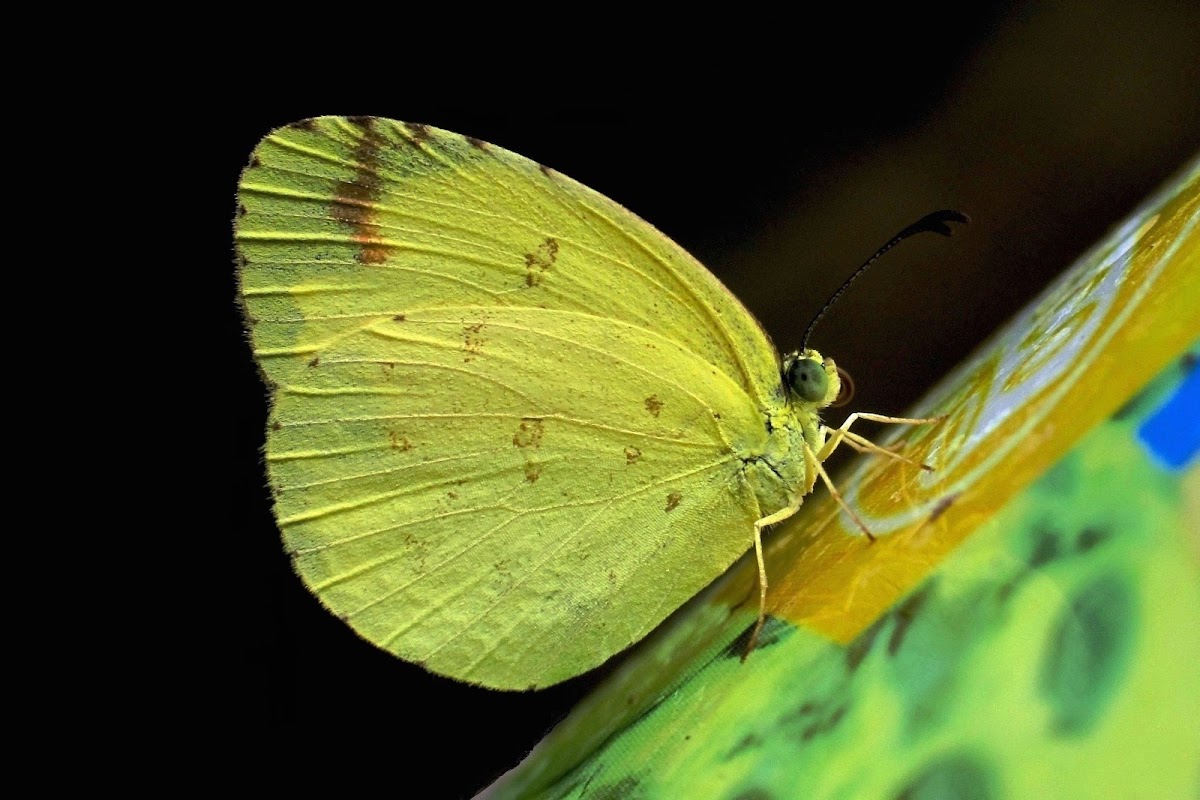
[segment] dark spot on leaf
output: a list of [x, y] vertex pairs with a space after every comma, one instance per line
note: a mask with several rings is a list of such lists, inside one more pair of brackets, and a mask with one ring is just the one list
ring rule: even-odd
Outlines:
[[316, 367], [319, 363], [319, 357], [315, 357], [309, 361], [308, 364], [309, 367]]
[[775, 800], [775, 796], [769, 790], [759, 787], [752, 787], [743, 790], [734, 795], [730, 800]]
[[626, 447], [624, 450], [627, 466], [636, 462], [642, 455], [640, 449], [633, 447]]
[[1055, 559], [1060, 555], [1059, 540], [1057, 535], [1051, 530], [1044, 528], [1038, 528], [1034, 534], [1034, 546], [1028, 559], [1029, 566], [1035, 569]]
[[820, 735], [823, 735], [835, 729], [844, 717], [848, 708], [844, 704], [836, 708], [825, 718], [809, 726], [803, 730], [800, 737], [802, 742], [806, 742]]
[[816, 713], [821, 708], [818, 704], [811, 701], [806, 701], [796, 708], [780, 717], [780, 723], [789, 723], [802, 721]]
[[651, 395], [645, 399], [645, 406], [648, 412], [652, 414], [653, 416], [658, 417], [664, 404], [656, 395]]
[[552, 169], [542, 164], [538, 164], [539, 170], [547, 177], [552, 177]]
[[246, 208], [242, 203], [238, 205], [237, 213], [239, 217], [245, 216], [248, 212]]
[[[761, 650], [776, 644], [795, 629], [790, 623], [769, 615], [765, 619], [763, 627], [755, 643], [754, 651]], [[743, 659], [756, 623], [751, 623], [722, 651], [721, 656], [725, 658]]]
[[275, 421], [270, 424], [270, 429], [276, 431], [280, 430], [282, 427], [282, 423]]
[[542, 471], [542, 466], [533, 462], [526, 462], [524, 468], [525, 478], [526, 482], [533, 483], [537, 481]]
[[580, 793], [580, 797], [589, 800], [635, 800], [640, 797], [645, 797], [644, 793], [639, 790], [640, 779], [631, 776], [626, 776], [618, 781], [607, 784], [603, 784], [590, 791]]
[[472, 146], [480, 150], [486, 150], [488, 146], [487, 143], [480, 139], [470, 136], [465, 136], [466, 141]]
[[607, 577], [608, 577], [609, 582], [615, 584], [617, 581], [617, 576], [615, 571], [610, 570]]
[[672, 492], [667, 495], [665, 511], [669, 512], [676, 508], [680, 503], [682, 499], [682, 494], [677, 492]]
[[390, 447], [401, 452], [406, 452], [412, 449], [413, 445], [407, 437], [394, 430], [389, 430]]
[[447, 493], [447, 497], [453, 500], [458, 498], [458, 493], [454, 491], [448, 491]]
[[286, 127], [296, 130], [301, 130], [310, 131], [314, 129], [316, 120], [313, 117], [288, 124]]
[[846, 646], [845, 655], [848, 669], [852, 672], [856, 670], [869, 653], [873, 646], [876, 638], [888, 620], [888, 615], [885, 614], [877, 619], [866, 629]]
[[955, 493], [941, 498], [930, 512], [926, 522], [930, 523], [935, 521], [947, 511], [954, 503], [957, 499], [959, 495]]
[[996, 597], [1002, 603], [1007, 602], [1021, 581], [1024, 576], [1023, 574], [1018, 574], [1007, 579], [998, 585], [996, 591]]
[[1078, 535], [1076, 541], [1076, 546], [1079, 551], [1085, 552], [1102, 543], [1109, 538], [1108, 532], [1095, 527], [1086, 527]]
[[749, 733], [742, 737], [729, 751], [723, 758], [723, 760], [728, 760], [747, 750], [759, 747], [763, 742], [762, 738], [753, 733]]
[[523, 418], [513, 438], [513, 445], [517, 447], [539, 447], [544, 434], [544, 424], [542, 418]]
[[402, 322], [406, 320], [405, 314], [397, 314], [393, 316], [393, 321]]
[[1132, 415], [1138, 408], [1143, 398], [1140, 392], [1128, 400], [1114, 412], [1110, 418], [1113, 421], [1120, 421]]
[[889, 655], [894, 656], [898, 652], [909, 629], [931, 594], [937, 578], [930, 578], [920, 588], [901, 603], [894, 611], [895, 625], [889, 639], [887, 649]]
[[1051, 633], [1041, 667], [1040, 691], [1051, 707], [1051, 729], [1059, 736], [1076, 736], [1086, 734], [1099, 720], [1119, 691], [1133, 645], [1137, 620], [1135, 595], [1120, 575], [1113, 573], [1095, 578], [1074, 594]]
[[965, 754], [957, 754], [943, 757], [925, 767], [895, 795], [896, 800], [992, 800], [1000, 797], [995, 787], [998, 782], [993, 779], [991, 770], [976, 757]]

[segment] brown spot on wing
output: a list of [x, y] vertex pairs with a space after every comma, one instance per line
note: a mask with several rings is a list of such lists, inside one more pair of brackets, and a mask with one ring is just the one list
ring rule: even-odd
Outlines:
[[633, 447], [626, 447], [624, 450], [627, 465], [630, 465], [636, 462], [642, 455], [640, 449]]
[[540, 284], [544, 276], [556, 262], [559, 249], [559, 244], [555, 238], [549, 236], [531, 252], [525, 253], [524, 257], [526, 270], [525, 282], [527, 286], [532, 287]]
[[378, 203], [382, 195], [382, 180], [379, 174], [382, 147], [386, 146], [386, 141], [375, 129], [375, 120], [370, 117], [352, 117], [347, 120], [361, 129], [362, 136], [352, 151], [354, 177], [340, 182], [335, 186], [333, 203], [330, 210], [330, 218], [352, 228], [352, 240], [362, 245], [356, 260], [366, 264], [378, 264], [387, 261], [387, 248], [383, 243], [380, 229], [376, 221]]
[[667, 495], [665, 511], [669, 512], [676, 508], [680, 503], [682, 499], [682, 494], [678, 492], [672, 492]]
[[358, 260], [365, 264], [378, 264], [386, 262], [388, 256], [386, 247], [378, 246], [368, 243], [364, 243], [364, 247], [358, 256]]
[[544, 434], [544, 424], [541, 418], [527, 418], [522, 419], [512, 441], [515, 447], [539, 447]]
[[645, 399], [645, 406], [648, 412], [657, 417], [659, 416], [664, 404], [656, 395], [651, 395]]
[[360, 199], [354, 195], [358, 190], [352, 188], [352, 184], [345, 182], [336, 187], [339, 194], [335, 197], [336, 204], [331, 208], [330, 215], [335, 221], [357, 228], [371, 224], [372, 214], [370, 209], [362, 205], [347, 204]]
[[469, 354], [463, 361], [469, 361], [473, 360], [474, 356], [481, 354], [486, 340], [481, 333], [484, 327], [483, 322], [464, 327], [464, 350]]
[[430, 138], [431, 134], [429, 126], [421, 123], [415, 123], [405, 122], [403, 124], [413, 137], [416, 143], [419, 144]]

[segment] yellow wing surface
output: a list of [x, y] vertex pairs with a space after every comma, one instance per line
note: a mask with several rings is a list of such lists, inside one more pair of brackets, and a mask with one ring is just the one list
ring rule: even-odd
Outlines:
[[376, 118], [312, 119], [276, 130], [261, 141], [241, 179], [236, 233], [244, 307], [253, 349], [274, 397], [265, 453], [277, 519], [297, 572], [320, 600], [368, 641], [438, 673], [497, 688], [520, 689], [552, 684], [592, 668], [639, 639], [750, 547], [754, 520], [777, 509], [760, 509], [740, 456], [765, 442], [764, 409], [781, 400], [777, 353], [752, 316], [702, 266], [655, 229], [615, 203], [564, 176], [499, 147], [430, 127]]

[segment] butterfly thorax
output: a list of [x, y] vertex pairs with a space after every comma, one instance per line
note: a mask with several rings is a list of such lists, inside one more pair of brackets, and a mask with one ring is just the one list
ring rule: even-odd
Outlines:
[[[836, 367], [832, 359], [825, 359], [815, 351], [809, 350], [802, 353], [794, 353], [784, 359], [779, 399], [764, 410], [766, 438], [742, 454], [746, 479], [755, 494], [761, 513], [765, 516], [795, 503], [796, 499], [810, 493], [816, 478], [815, 471], [810, 470], [805, 455], [805, 444], [815, 453], [824, 444], [819, 413], [820, 409], [830, 404], [838, 395], [841, 386]], [[815, 400], [806, 399], [793, 385], [797, 371], [791, 368], [793, 363], [800, 360], [811, 362], [824, 376]]]

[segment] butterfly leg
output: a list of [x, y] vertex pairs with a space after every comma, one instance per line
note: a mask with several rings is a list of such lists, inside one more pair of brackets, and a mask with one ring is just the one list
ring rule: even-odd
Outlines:
[[[915, 464], [912, 460], [881, 447], [858, 435], [849, 431], [850, 426], [859, 419], [863, 419], [886, 423], [911, 424], [930, 424], [942, 421], [944, 416], [929, 418], [902, 418], [863, 412], [857, 412], [848, 416], [841, 426], [831, 431], [831, 435], [817, 454], [818, 461], [825, 461], [843, 440], [852, 446], [856, 444], [866, 449]], [[923, 469], [932, 470], [928, 465], [920, 464]]]
[[834, 499], [849, 515], [866, 535], [870, 542], [874, 542], [875, 538], [866, 525], [848, 505], [834, 486], [831, 480], [821, 464], [817, 454], [813, 453], [811, 448], [805, 441], [806, 460], [811, 459], [811, 463]]
[[768, 584], [761, 538], [761, 532], [763, 528], [783, 521], [796, 513], [802, 501], [802, 497], [798, 496], [788, 506], [768, 516], [758, 520], [754, 524], [754, 545], [758, 568], [759, 588], [759, 608], [757, 621], [742, 656], [742, 662], [755, 647], [758, 637], [765, 622], [766, 611], [765, 607]]
[[863, 453], [875, 453], [919, 467], [927, 471], [933, 471], [933, 467], [900, 454], [894, 450], [880, 446], [861, 436], [850, 431], [841, 431], [842, 438], [829, 449], [829, 453], [833, 452], [837, 445], [843, 442], [858, 452]]

